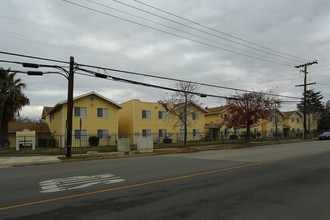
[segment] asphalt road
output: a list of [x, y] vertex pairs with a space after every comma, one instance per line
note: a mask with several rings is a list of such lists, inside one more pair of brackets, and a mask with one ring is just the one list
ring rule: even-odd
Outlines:
[[224, 150], [195, 153], [106, 160], [8, 168], [0, 169], [0, 219], [156, 219], [300, 219], [330, 219], [330, 141], [325, 141], [267, 146], [232, 150]]

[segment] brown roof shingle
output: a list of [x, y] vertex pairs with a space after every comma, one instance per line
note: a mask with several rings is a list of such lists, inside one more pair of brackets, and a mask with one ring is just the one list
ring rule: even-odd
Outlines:
[[8, 125], [8, 131], [11, 132], [21, 131], [25, 129], [27, 129], [31, 131], [42, 132], [50, 132], [49, 128], [47, 124], [42, 122], [40, 123], [30, 123], [14, 122], [10, 122]]

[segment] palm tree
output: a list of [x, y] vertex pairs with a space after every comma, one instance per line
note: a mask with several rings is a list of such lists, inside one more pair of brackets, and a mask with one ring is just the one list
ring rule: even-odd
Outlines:
[[23, 94], [22, 89], [26, 89], [26, 84], [20, 79], [15, 79], [16, 73], [11, 73], [10, 69], [4, 69], [0, 67], [0, 148], [8, 147], [8, 125], [10, 120], [13, 119], [16, 114], [18, 115], [23, 106], [27, 105], [30, 103], [28, 98]]

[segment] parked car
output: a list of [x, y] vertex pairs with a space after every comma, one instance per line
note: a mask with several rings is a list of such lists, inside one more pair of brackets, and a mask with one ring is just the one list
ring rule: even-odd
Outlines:
[[319, 140], [330, 140], [330, 132], [326, 132], [322, 133], [319, 137]]

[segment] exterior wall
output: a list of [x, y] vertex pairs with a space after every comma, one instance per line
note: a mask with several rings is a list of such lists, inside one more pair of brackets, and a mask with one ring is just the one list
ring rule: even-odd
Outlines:
[[[167, 129], [167, 136], [170, 136], [170, 134], [177, 134], [184, 127], [174, 127], [175, 121], [177, 118], [169, 116], [167, 112], [167, 120], [158, 119], [158, 111], [166, 111], [164, 107], [158, 103], [150, 102], [142, 102], [139, 100], [135, 99], [124, 103], [122, 103], [123, 109], [119, 112], [120, 136], [130, 138], [131, 144], [137, 144], [137, 137], [142, 135], [142, 129], [150, 129], [154, 139], [160, 141], [158, 135], [159, 129]], [[190, 120], [192, 125], [188, 128], [188, 133], [192, 133], [194, 129], [199, 129], [200, 134], [204, 134], [205, 117], [203, 111], [199, 110], [199, 121], [194, 121]], [[142, 110], [151, 110], [151, 119], [146, 119], [142, 118]]]
[[[73, 108], [72, 126], [73, 142], [73, 146], [77, 146], [76, 140], [74, 136], [75, 132], [75, 129], [80, 129], [80, 118], [82, 119], [82, 129], [87, 129], [87, 136], [97, 136], [97, 129], [105, 129], [109, 130], [109, 134], [111, 137], [108, 144], [114, 144], [118, 136], [118, 111], [119, 111], [117, 106], [97, 96], [98, 95], [91, 94], [91, 95], [83, 97], [74, 101], [73, 107], [87, 107], [87, 117], [74, 117], [74, 110]], [[48, 125], [50, 130], [53, 135], [61, 135], [60, 141], [60, 146], [64, 147], [65, 141], [64, 137], [65, 133], [67, 116], [67, 103], [63, 103], [56, 111], [52, 113], [47, 115], [45, 120]], [[109, 114], [108, 118], [97, 118], [97, 108], [109, 108]], [[77, 141], [83, 146], [88, 146], [88, 137], [87, 140]], [[92, 103], [89, 99], [92, 95], [95, 99]], [[53, 113], [53, 119], [51, 120], [50, 118]]]
[[[290, 133], [291, 135], [303, 133], [303, 117], [301, 116], [296, 112], [295, 112], [285, 119], [284, 124], [290, 129]], [[299, 119], [299, 123], [298, 121]]]

